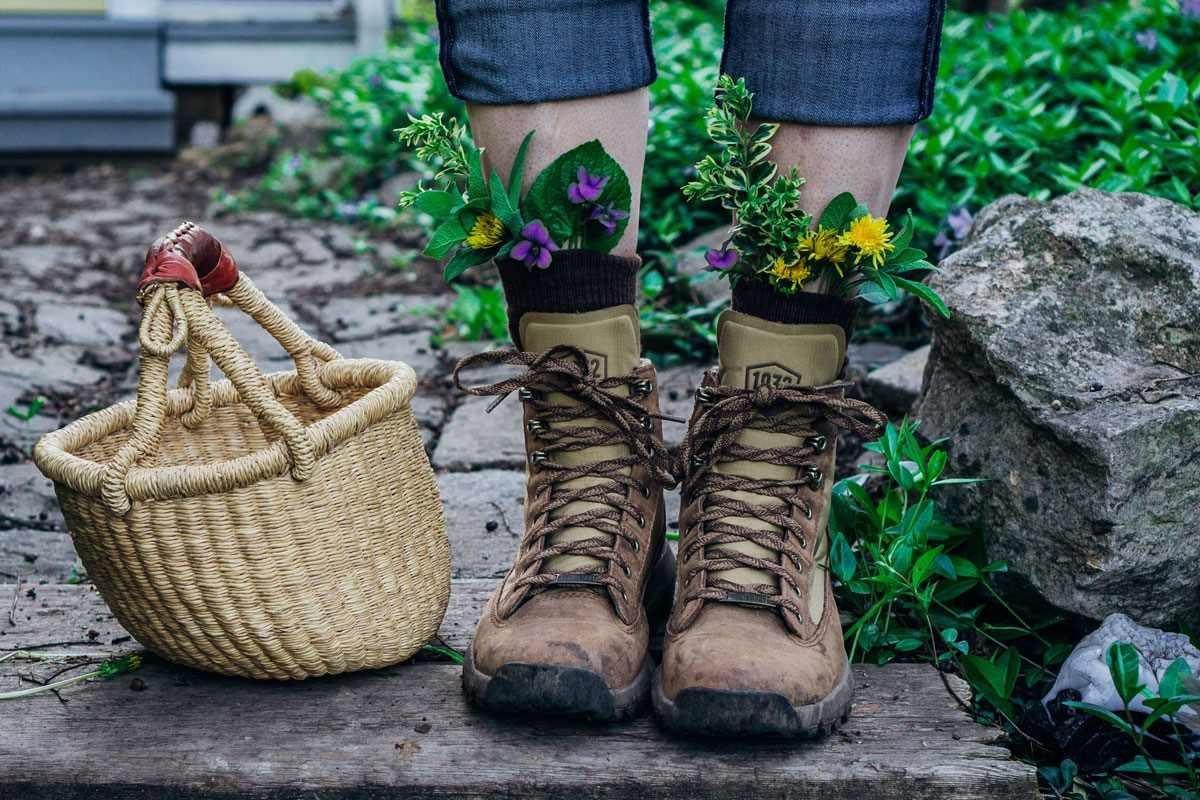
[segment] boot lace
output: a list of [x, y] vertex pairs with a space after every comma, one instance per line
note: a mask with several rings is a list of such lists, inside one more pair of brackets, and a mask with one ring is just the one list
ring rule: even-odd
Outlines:
[[[799, 616], [802, 610], [793, 598], [803, 596], [795, 578], [803, 569], [802, 551], [808, 548], [803, 524], [812, 518], [811, 493], [818, 491], [826, 477], [812, 458], [825, 450], [827, 442], [813, 427], [821, 419], [871, 441], [879, 436], [879, 429], [887, 423], [887, 416], [863, 401], [841, 397], [834, 392], [851, 384], [839, 383], [824, 386], [786, 388], [763, 386], [750, 390], [715, 385], [700, 389], [696, 397], [705, 407], [689, 433], [676, 465], [685, 506], [699, 498], [701, 511], [681, 535], [681, 566], [699, 549], [703, 555], [684, 580], [689, 586], [697, 575], [704, 574], [703, 588], [692, 589], [686, 598], [782, 607]], [[765, 462], [797, 468], [794, 480], [756, 479], [715, 471], [717, 464], [737, 461]], [[749, 429], [803, 438], [801, 444], [758, 449], [735, 441], [740, 433]], [[779, 585], [737, 583], [706, 574], [745, 566], [778, 576]], [[779, 560], [764, 559], [722, 546], [748, 540], [782, 556]], [[723, 493], [745, 492], [777, 500], [751, 504]], [[772, 529], [759, 529], [731, 522], [730, 518], [754, 518], [770, 524]], [[784, 567], [782, 557], [797, 565], [794, 573]], [[790, 512], [798, 508], [804, 520]], [[794, 592], [782, 592], [788, 585]]]
[[[459, 389], [476, 396], [498, 396], [489, 412], [513, 390], [536, 411], [527, 428], [543, 445], [529, 456], [532, 468], [548, 473], [538, 524], [525, 531], [513, 570], [518, 576], [513, 589], [534, 588], [563, 583], [603, 585], [620, 594], [620, 582], [608, 573], [608, 562], [615, 562], [628, 578], [633, 567], [615, 547], [617, 540], [628, 540], [636, 552], [641, 546], [636, 532], [619, 525], [623, 513], [633, 516], [642, 529], [649, 525], [630, 498], [635, 491], [648, 498], [651, 486], [634, 476], [630, 468], [641, 464], [649, 472], [651, 480], [671, 489], [676, 486], [666, 448], [653, 431], [653, 418], [668, 418], [659, 414], [651, 414], [636, 401], [654, 391], [652, 382], [633, 373], [601, 379], [590, 377], [586, 354], [576, 347], [561, 345], [541, 353], [494, 351], [466, 357], [454, 369], [454, 383]], [[459, 372], [489, 363], [527, 367], [525, 371], [506, 379], [480, 386], [463, 386]], [[625, 445], [630, 455], [567, 466], [556, 461], [554, 455], [608, 445]], [[542, 572], [542, 562], [557, 556], [588, 555], [604, 563], [555, 572]], [[580, 527], [596, 531], [597, 535], [586, 539], [549, 543], [555, 531]], [[577, 500], [597, 504], [590, 509], [553, 518], [553, 512]], [[586, 487], [561, 487], [564, 483], [584, 477], [601, 479]], [[546, 399], [552, 392], [570, 397], [580, 404], [562, 405]], [[611, 423], [613, 427], [573, 423], [600, 418]], [[627, 395], [615, 390], [628, 386]]]

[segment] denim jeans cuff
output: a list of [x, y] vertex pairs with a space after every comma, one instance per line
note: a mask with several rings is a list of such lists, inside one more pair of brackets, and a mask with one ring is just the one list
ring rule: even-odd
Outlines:
[[939, 56], [945, 0], [727, 0], [722, 73], [746, 79], [747, 87], [754, 92], [754, 115], [760, 119], [826, 126], [876, 126], [918, 122], [931, 114]]
[[441, 66], [452, 95], [466, 100], [486, 104], [522, 104], [614, 94], [647, 86], [655, 80], [656, 70], [650, 34], [648, 0], [527, 0], [517, 3], [500, 0], [437, 0], [436, 6], [441, 44]]

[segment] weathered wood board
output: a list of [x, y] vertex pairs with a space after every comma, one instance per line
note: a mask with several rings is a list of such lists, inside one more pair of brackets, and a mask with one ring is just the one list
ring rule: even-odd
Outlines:
[[[857, 706], [841, 732], [820, 741], [702, 741], [666, 737], [649, 718], [618, 726], [602, 726], [541, 718], [492, 716], [474, 711], [461, 698], [458, 667], [444, 663], [410, 663], [379, 671], [288, 683], [226, 679], [150, 660], [136, 674], [70, 688], [0, 705], [0, 800], [246, 798], [586, 798], [872, 798], [1033, 798], [1038, 796], [1033, 768], [1009, 759], [992, 730], [972, 723], [947, 693], [937, 673], [923, 665], [855, 666]], [[0, 584], [0, 650], [62, 642], [55, 650], [117, 651], [135, 648], [92, 592], [76, 586], [38, 586], [36, 598], [21, 596], [13, 626], [5, 616], [16, 587]], [[456, 581], [442, 636], [450, 646], [463, 649], [493, 580]], [[15, 688], [13, 662], [0, 663], [0, 690]], [[131, 692], [134, 676], [145, 686]]]

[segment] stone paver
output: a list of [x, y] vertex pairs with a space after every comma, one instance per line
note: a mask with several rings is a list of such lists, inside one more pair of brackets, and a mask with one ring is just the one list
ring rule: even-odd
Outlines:
[[413, 368], [419, 378], [428, 379], [439, 376], [442, 369], [441, 360], [430, 343], [429, 333], [425, 331], [386, 334], [378, 337], [337, 343], [335, 346], [340, 354], [347, 358], [364, 358], [403, 361]]
[[8, 530], [0, 530], [0, 581], [14, 582], [20, 575], [23, 583], [64, 583], [72, 578], [72, 570], [83, 572], [70, 537], [66, 532], [17, 528]]
[[126, 314], [110, 307], [69, 303], [41, 305], [34, 314], [34, 327], [44, 336], [58, 343], [84, 345], [111, 345], [119, 343], [124, 337], [134, 335], [135, 327]]
[[66, 529], [55, 496], [52, 482], [44, 477], [31, 462], [0, 465], [0, 527], [25, 527]]
[[316, 313], [321, 326], [336, 342], [341, 342], [374, 337], [386, 333], [399, 330], [428, 329], [431, 324], [428, 315], [416, 313], [423, 309], [445, 307], [446, 299], [433, 295], [386, 294], [360, 298], [335, 298], [322, 305]]
[[462, 470], [501, 467], [522, 468], [525, 458], [521, 403], [512, 394], [489, 414], [485, 411], [495, 398], [491, 397], [468, 397], [455, 411], [442, 433], [433, 456], [434, 467], [440, 470]]
[[448, 532], [451, 544], [451, 563], [454, 578], [477, 578], [502, 576], [516, 552], [524, 530], [522, 507], [524, 496], [524, 473], [510, 470], [483, 470], [474, 472], [443, 473], [438, 476], [438, 484], [446, 511]]

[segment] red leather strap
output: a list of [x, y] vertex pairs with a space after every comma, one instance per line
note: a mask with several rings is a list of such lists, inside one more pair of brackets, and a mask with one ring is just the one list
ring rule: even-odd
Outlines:
[[180, 282], [209, 295], [229, 290], [236, 284], [239, 274], [237, 264], [226, 248], [214, 237], [193, 223], [186, 222], [156, 241], [147, 252], [145, 267], [139, 287], [139, 292], [152, 282]]

